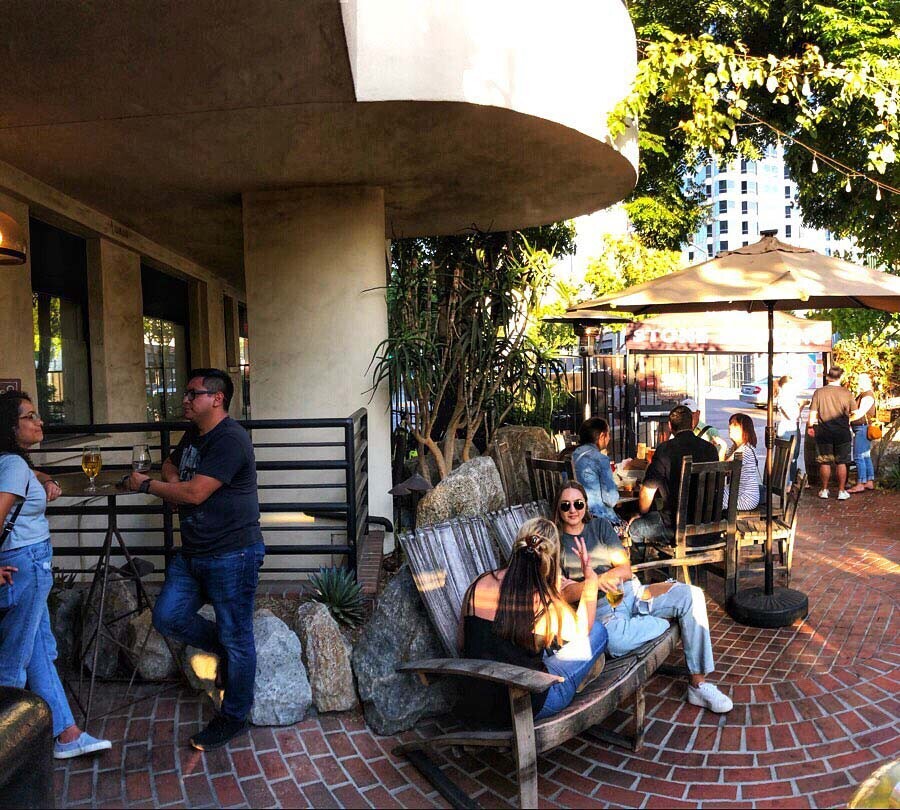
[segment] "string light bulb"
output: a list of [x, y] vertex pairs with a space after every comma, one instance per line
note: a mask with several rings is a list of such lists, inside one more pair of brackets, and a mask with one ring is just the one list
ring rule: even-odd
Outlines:
[[851, 183], [850, 178], [848, 175], [845, 187], [845, 191], [849, 193], [850, 192], [852, 191]]
[[817, 161], [815, 155], [813, 155], [812, 163], [811, 168], [811, 172], [814, 174], [818, 173], [819, 169]]
[[738, 138], [736, 128], [732, 130], [731, 141], [731, 145], [733, 146], [737, 146], [738, 142]]
[[881, 201], [882, 197], [881, 190], [881, 186], [876, 184], [876, 193], [875, 197], [876, 201]]

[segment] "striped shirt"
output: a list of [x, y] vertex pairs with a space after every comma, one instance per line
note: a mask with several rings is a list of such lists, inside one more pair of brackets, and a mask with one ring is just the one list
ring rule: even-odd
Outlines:
[[[758, 508], [760, 500], [760, 482], [759, 471], [753, 446], [746, 445], [742, 447], [736, 447], [727, 455], [726, 460], [731, 459], [736, 452], [743, 452], [742, 466], [738, 494], [738, 511], [750, 511]], [[727, 508], [729, 491], [727, 488], [723, 494], [723, 507]]]

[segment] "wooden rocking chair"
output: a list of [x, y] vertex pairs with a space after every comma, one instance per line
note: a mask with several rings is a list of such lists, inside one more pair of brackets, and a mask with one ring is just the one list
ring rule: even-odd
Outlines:
[[511, 728], [464, 730], [413, 741], [398, 746], [394, 752], [404, 754], [454, 807], [475, 807], [474, 803], [454, 785], [426, 755], [430, 751], [459, 746], [488, 747], [511, 750], [516, 764], [520, 806], [526, 808], [537, 807], [537, 757], [603, 721], [629, 699], [633, 707], [634, 733], [630, 737], [595, 727], [591, 733], [598, 738], [637, 750], [642, 743], [644, 732], [644, 686], [677, 645], [681, 635], [676, 625], [629, 655], [608, 661], [603, 673], [558, 714], [537, 722], [533, 719], [531, 695], [545, 690], [558, 679], [554, 675], [497, 662], [459, 658], [455, 642], [463, 598], [467, 587], [478, 574], [501, 566], [482, 519], [457, 520], [417, 530], [400, 538], [418, 589], [449, 657], [412, 662], [398, 667], [400, 671], [415, 672], [427, 684], [432, 677], [453, 676], [504, 685], [508, 691], [511, 720]]

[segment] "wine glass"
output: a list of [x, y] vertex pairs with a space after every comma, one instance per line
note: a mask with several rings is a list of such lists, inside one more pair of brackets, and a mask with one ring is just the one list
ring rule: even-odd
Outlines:
[[82, 468], [84, 472], [89, 478], [89, 485], [85, 492], [97, 492], [95, 485], [95, 479], [100, 472], [102, 467], [102, 457], [99, 445], [89, 445], [84, 448], [82, 456]]
[[617, 586], [617, 590], [611, 592], [607, 592], [605, 596], [607, 600], [614, 612], [621, 603], [623, 599], [624, 595], [623, 583], [619, 581]]
[[151, 467], [151, 458], [148, 444], [137, 444], [133, 446], [132, 457], [132, 467], [135, 472], [145, 473], [149, 471]]

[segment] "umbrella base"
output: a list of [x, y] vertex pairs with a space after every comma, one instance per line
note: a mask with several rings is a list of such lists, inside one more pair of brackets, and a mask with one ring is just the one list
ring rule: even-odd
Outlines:
[[740, 591], [734, 595], [727, 605], [727, 612], [737, 622], [748, 626], [764, 628], [773, 628], [789, 626], [796, 620], [805, 618], [808, 614], [808, 597], [803, 593], [794, 589], [778, 587], [774, 589], [772, 594], [767, 595], [763, 588], [756, 587]]

